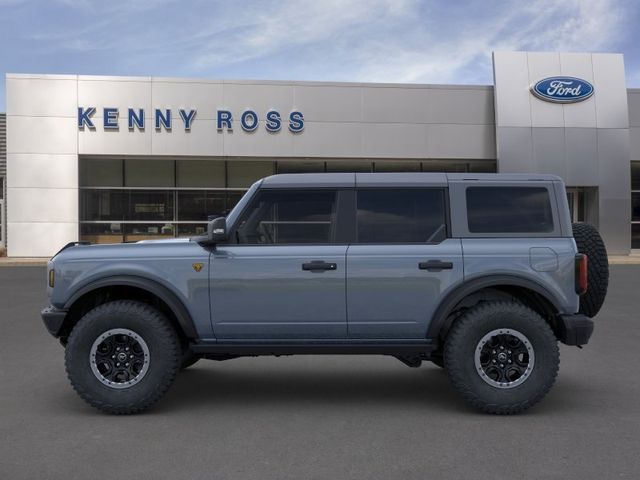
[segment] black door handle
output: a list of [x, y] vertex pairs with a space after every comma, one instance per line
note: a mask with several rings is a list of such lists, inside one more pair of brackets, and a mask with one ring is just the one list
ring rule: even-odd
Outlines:
[[330, 263], [322, 261], [310, 261], [312, 262], [302, 264], [302, 270], [316, 272], [324, 271], [329, 270], [337, 270], [337, 263]]
[[438, 260], [430, 260], [428, 261], [419, 263], [419, 269], [423, 270], [434, 271], [440, 271], [446, 269], [453, 269], [453, 262], [446, 262]]

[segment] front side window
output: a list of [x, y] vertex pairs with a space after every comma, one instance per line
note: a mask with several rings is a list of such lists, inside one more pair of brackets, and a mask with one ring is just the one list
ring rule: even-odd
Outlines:
[[436, 243], [442, 241], [446, 236], [445, 196], [443, 189], [434, 188], [430, 189], [364, 189], [357, 192], [357, 235], [358, 243]]
[[251, 203], [240, 219], [236, 233], [238, 243], [243, 244], [328, 244], [332, 242], [334, 232], [336, 204], [336, 192], [332, 190], [309, 190], [305, 191], [289, 190], [262, 190]]
[[549, 233], [554, 231], [554, 225], [548, 189], [541, 187], [527, 187], [489, 186], [487, 187], [469, 187], [466, 191], [466, 195], [469, 233]]

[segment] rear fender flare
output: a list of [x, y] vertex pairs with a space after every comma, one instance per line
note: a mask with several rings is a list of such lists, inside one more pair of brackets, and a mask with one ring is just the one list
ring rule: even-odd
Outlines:
[[427, 331], [427, 338], [436, 339], [449, 327], [448, 323], [448, 319], [454, 308], [458, 304], [468, 296], [476, 292], [485, 288], [501, 286], [513, 286], [526, 288], [540, 295], [550, 303], [557, 312], [561, 311], [561, 303], [557, 297], [547, 288], [532, 280], [515, 275], [491, 275], [467, 281], [456, 287], [444, 297], [436, 309]]

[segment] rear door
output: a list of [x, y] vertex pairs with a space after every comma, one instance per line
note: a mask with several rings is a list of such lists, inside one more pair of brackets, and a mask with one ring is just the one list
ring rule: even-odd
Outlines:
[[462, 280], [463, 272], [461, 240], [449, 238], [446, 187], [412, 188], [375, 187], [356, 189], [356, 242], [349, 246], [347, 254], [347, 313], [350, 338], [372, 338], [425, 339], [429, 322], [438, 302], [449, 288]]

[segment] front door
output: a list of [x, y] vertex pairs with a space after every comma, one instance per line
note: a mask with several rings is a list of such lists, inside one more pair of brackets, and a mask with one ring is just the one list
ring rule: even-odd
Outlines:
[[463, 279], [463, 259], [460, 239], [448, 238], [447, 232], [445, 188], [422, 188], [408, 189], [376, 188], [372, 189], [360, 189], [357, 193], [357, 241], [349, 247], [347, 254], [347, 288], [348, 326], [350, 338], [424, 339], [432, 315], [447, 289]]
[[321, 339], [343, 338], [347, 337], [345, 288], [346, 276], [346, 244], [336, 245], [337, 192], [332, 189], [304, 190], [287, 190], [263, 189], [253, 199], [230, 232], [235, 243], [217, 246], [211, 257], [211, 311], [214, 333], [217, 339]]

